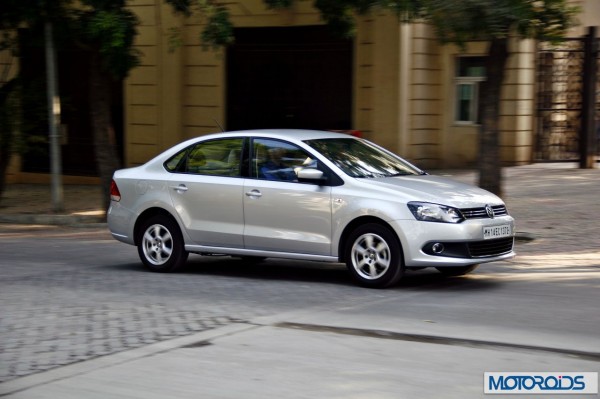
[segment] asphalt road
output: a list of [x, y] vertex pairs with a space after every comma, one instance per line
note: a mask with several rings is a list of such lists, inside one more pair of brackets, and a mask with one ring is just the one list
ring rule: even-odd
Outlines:
[[[298, 330], [328, 332], [431, 343], [432, 337], [444, 340], [443, 344], [504, 348], [510, 352], [531, 351], [589, 362], [591, 370], [600, 370], [600, 253], [592, 251], [547, 253], [548, 242], [518, 243], [519, 256], [513, 260], [483, 265], [469, 276], [447, 279], [432, 269], [408, 274], [397, 287], [385, 290], [364, 289], [355, 285], [343, 266], [312, 262], [270, 260], [253, 266], [232, 258], [191, 256], [185, 269], [177, 274], [157, 274], [145, 271], [138, 259], [135, 247], [115, 242], [104, 228], [33, 227], [0, 225], [0, 382], [154, 343], [234, 324], [278, 316], [278, 327]], [[541, 371], [549, 365], [540, 364]]]

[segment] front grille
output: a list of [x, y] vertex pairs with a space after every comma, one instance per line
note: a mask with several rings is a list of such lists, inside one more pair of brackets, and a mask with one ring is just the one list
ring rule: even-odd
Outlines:
[[[459, 209], [460, 211], [465, 218], [466, 219], [474, 219], [489, 218], [487, 213], [485, 207], [480, 207], [478, 208]], [[507, 209], [506, 209], [505, 205], [495, 205], [490, 207], [494, 210], [494, 216], [503, 216], [508, 215]]]
[[511, 252], [513, 248], [514, 242], [514, 237], [507, 237], [509, 238], [494, 239], [468, 243], [468, 248], [470, 256], [475, 258], [482, 257], [486, 257], [497, 256]]

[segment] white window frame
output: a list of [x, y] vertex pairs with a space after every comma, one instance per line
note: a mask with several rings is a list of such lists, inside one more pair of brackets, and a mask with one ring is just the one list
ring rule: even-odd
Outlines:
[[[479, 100], [480, 102], [479, 94], [481, 82], [486, 80], [485, 76], [476, 77], [470, 76], [459, 76], [459, 67], [460, 59], [472, 57], [482, 57], [480, 56], [465, 56], [461, 55], [455, 57], [454, 97], [454, 102], [453, 119], [455, 124], [460, 125], [479, 125]], [[466, 120], [461, 120], [459, 119], [461, 108], [461, 102], [459, 90], [460, 86], [468, 86], [472, 87], [472, 96], [468, 113], [470, 117]]]

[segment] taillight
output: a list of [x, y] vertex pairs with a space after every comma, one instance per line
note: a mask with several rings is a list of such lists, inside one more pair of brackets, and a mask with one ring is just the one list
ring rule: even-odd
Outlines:
[[121, 195], [117, 186], [114, 180], [111, 181], [110, 192], [110, 197], [112, 201], [114, 201], [119, 202], [121, 198]]

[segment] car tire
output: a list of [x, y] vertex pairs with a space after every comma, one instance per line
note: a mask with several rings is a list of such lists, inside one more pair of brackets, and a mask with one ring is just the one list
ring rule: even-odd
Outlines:
[[345, 257], [347, 267], [353, 276], [360, 285], [370, 288], [383, 288], [391, 286], [399, 281], [404, 273], [404, 268], [401, 247], [395, 234], [386, 227], [375, 223], [370, 223], [359, 227], [352, 232], [348, 238], [346, 246]]
[[137, 241], [138, 245], [138, 253], [143, 264], [150, 270], [154, 272], [173, 272], [182, 267], [185, 263], [189, 254], [185, 249], [182, 235], [178, 225], [172, 218], [164, 215], [157, 215], [150, 218], [144, 222], [139, 230]]
[[475, 265], [463, 266], [458, 267], [454, 266], [448, 267], [438, 267], [436, 268], [438, 271], [446, 276], [461, 276], [469, 273], [476, 269], [476, 268], [480, 265], [476, 264]]

